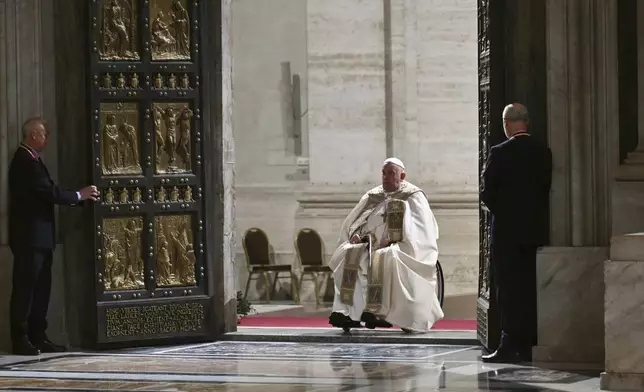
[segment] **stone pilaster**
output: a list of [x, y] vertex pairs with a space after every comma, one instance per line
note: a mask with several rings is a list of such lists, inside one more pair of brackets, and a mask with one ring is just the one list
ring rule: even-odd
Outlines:
[[[7, 182], [8, 164], [21, 138], [20, 127], [23, 121], [32, 116], [44, 116], [53, 129], [51, 144], [55, 145], [56, 141], [55, 128], [56, 124], [54, 98], [55, 77], [53, 67], [42, 65], [50, 64], [54, 55], [53, 44], [53, 29], [52, 2], [39, 0], [0, 0], [0, 136], [0, 216], [0, 245], [6, 245], [8, 240], [7, 222], [8, 194]], [[43, 155], [53, 176], [57, 174], [57, 152], [54, 148], [44, 152]]]
[[[56, 179], [58, 172], [55, 99], [54, 98], [55, 78], [53, 65], [54, 53], [53, 24], [54, 26], [53, 2], [40, 0], [0, 0], [0, 313], [7, 315], [0, 322], [0, 351], [9, 349], [8, 304], [11, 287], [12, 255], [8, 248], [8, 165], [21, 138], [20, 126], [28, 117], [43, 116], [49, 123], [52, 130], [51, 147], [43, 155], [52, 176]], [[61, 258], [58, 254], [54, 261], [52, 298], [50, 308], [50, 336], [58, 341], [65, 341], [64, 331], [63, 300], [62, 287], [64, 287], [63, 268]]]
[[553, 156], [553, 179], [551, 201], [551, 244], [558, 246], [578, 246], [607, 245], [610, 238], [610, 180], [617, 161], [617, 131], [619, 124], [618, 116], [616, 32], [617, 17], [615, 0], [572, 0], [562, 1], [548, 0], [547, 4], [548, 76], [548, 137]]
[[235, 255], [235, 147], [233, 131], [232, 94], [233, 61], [232, 52], [232, 0], [223, 0], [219, 2], [209, 2], [205, 6], [207, 17], [211, 22], [205, 44], [210, 55], [207, 68], [204, 72], [204, 84], [212, 100], [212, 104], [205, 119], [208, 129], [205, 141], [213, 155], [220, 158], [207, 163], [206, 169], [207, 185], [207, 194], [212, 194], [211, 201], [206, 206], [208, 234], [210, 238], [206, 242], [213, 248], [208, 252], [210, 259], [208, 264], [216, 267], [209, 271], [209, 294], [213, 296], [213, 305], [216, 322], [216, 331], [212, 331], [214, 336], [227, 332], [236, 330]]
[[[581, 333], [590, 325], [598, 325], [601, 321], [601, 303], [591, 302], [597, 309], [586, 308], [582, 315], [575, 315], [565, 310], [579, 305], [574, 294], [566, 301], [552, 301], [564, 284], [567, 292], [580, 293], [600, 299], [603, 293], [603, 281], [597, 267], [606, 253], [611, 231], [611, 180], [618, 160], [617, 59], [617, 5], [615, 0], [547, 0], [547, 11], [548, 127], [550, 148], [553, 154], [553, 179], [551, 195], [551, 244], [558, 248], [546, 248], [539, 253], [537, 269], [539, 312], [539, 346], [534, 349], [533, 356], [534, 361], [558, 362], [582, 360], [598, 363], [602, 355], [601, 331], [595, 328], [593, 333]], [[552, 325], [565, 325], [555, 340], [546, 330]]]
[[384, 10], [383, 1], [343, 0], [341, 4], [326, 0], [308, 0], [307, 5], [307, 15], [309, 95], [310, 180], [313, 184], [328, 183], [337, 184], [341, 181], [352, 183], [364, 184], [377, 177], [386, 154], [385, 59], [385, 46], [383, 38]]
[[444, 1], [392, 0], [391, 34], [392, 38], [392, 59], [393, 143], [392, 154], [400, 158], [405, 162], [410, 180], [418, 185], [425, 184], [431, 188], [426, 191], [443, 194], [470, 193], [474, 199], [478, 194], [478, 111], [477, 2], [473, 0]]
[[221, 32], [222, 42], [221, 49], [222, 57], [221, 88], [222, 100], [222, 134], [223, 166], [222, 171], [224, 195], [223, 205], [224, 211], [223, 230], [224, 256], [222, 260], [224, 264], [223, 284], [224, 290], [225, 312], [224, 316], [225, 330], [230, 331], [235, 330], [237, 326], [236, 310], [235, 269], [234, 265], [235, 259], [235, 148], [233, 128], [233, 88], [232, 84], [233, 74], [232, 41], [232, 0], [224, 0], [220, 3], [222, 8], [221, 15]]

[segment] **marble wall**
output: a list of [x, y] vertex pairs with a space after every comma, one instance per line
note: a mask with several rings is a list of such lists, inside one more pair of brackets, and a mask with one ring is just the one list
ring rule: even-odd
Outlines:
[[[397, 155], [406, 163], [409, 180], [425, 189], [441, 229], [440, 258], [446, 273], [448, 295], [476, 294], [478, 268], [477, 65], [477, 1], [397, 0], [376, 1], [370, 0], [279, 0], [280, 7], [262, 7], [262, 12], [256, 12], [256, 1], [238, 0], [233, 3], [235, 127], [237, 150], [237, 238], [241, 239], [247, 229], [254, 226], [263, 228], [268, 234], [279, 263], [295, 263], [293, 238], [298, 228], [311, 227], [321, 232], [328, 253], [333, 251], [342, 221], [364, 192], [378, 184], [382, 161], [388, 156]], [[282, 67], [289, 62], [291, 74], [300, 76], [301, 88], [292, 95], [284, 94], [286, 77]], [[237, 241], [237, 285], [243, 289], [246, 280], [245, 261], [241, 244]], [[299, 97], [302, 124], [291, 124], [298, 116], [284, 114], [284, 110], [293, 114], [297, 93]], [[294, 149], [289, 138], [298, 127], [301, 131], [302, 149]], [[261, 21], [271, 19], [270, 27]]]
[[[547, 247], [540, 251], [537, 258], [538, 346], [533, 348], [533, 360], [537, 362], [566, 362], [600, 364], [604, 357], [604, 344], [598, 337], [604, 335], [604, 263], [608, 258], [609, 247], [586, 247], [582, 248], [556, 247]], [[584, 325], [583, 331], [579, 329], [579, 325]]]
[[605, 344], [606, 348], [605, 363], [605, 371], [601, 376], [601, 388], [607, 390], [621, 390], [640, 391], [644, 385], [644, 319], [642, 315], [642, 297], [644, 293], [644, 247], [644, 233], [638, 233], [613, 237], [610, 254], [610, 260], [606, 261], [604, 269], [606, 290], [604, 303], [605, 315]]

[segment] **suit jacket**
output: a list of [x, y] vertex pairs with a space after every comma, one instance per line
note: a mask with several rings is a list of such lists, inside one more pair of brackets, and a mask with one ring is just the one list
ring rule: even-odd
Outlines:
[[491, 148], [488, 162], [483, 175], [483, 185], [480, 197], [492, 214], [492, 241], [496, 243], [500, 241], [520, 244], [543, 245], [548, 242], [549, 232], [549, 194], [551, 185], [552, 159], [550, 150], [528, 134], [516, 136]]
[[52, 180], [46, 167], [37, 154], [22, 144], [17, 150], [14, 155], [9, 168], [9, 245], [12, 250], [30, 248], [55, 249], [55, 228], [54, 205], [73, 205], [79, 203], [78, 194], [74, 191], [60, 189]]

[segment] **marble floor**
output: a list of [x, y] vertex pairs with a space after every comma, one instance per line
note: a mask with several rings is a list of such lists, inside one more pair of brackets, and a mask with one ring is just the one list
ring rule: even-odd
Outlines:
[[[313, 302], [306, 302], [296, 305], [289, 301], [273, 301], [272, 303], [256, 302], [252, 303], [253, 310], [248, 317], [258, 316], [285, 317], [328, 317], [332, 309], [332, 302], [317, 305]], [[476, 312], [477, 294], [471, 294], [469, 295], [454, 295], [446, 297], [443, 305], [444, 319], [476, 319]]]
[[282, 328], [260, 327], [238, 327], [237, 331], [223, 335], [221, 340], [232, 341], [250, 341], [314, 343], [351, 343], [378, 344], [393, 343], [398, 344], [453, 345], [479, 345], [476, 331], [438, 330], [431, 330], [427, 333], [421, 334], [407, 334], [397, 329], [379, 329], [375, 330], [359, 329], [352, 330], [351, 333], [344, 333], [337, 328]]
[[7, 356], [0, 358], [0, 390], [111, 391], [195, 391], [326, 392], [339, 391], [354, 392], [487, 391], [555, 391], [586, 392], [599, 390], [598, 372], [552, 370], [537, 366], [501, 365], [487, 365], [480, 362], [481, 348], [473, 346], [404, 344], [387, 344], [255, 342], [217, 342], [197, 345], [127, 350], [110, 353], [69, 353], [44, 356], [38, 359]]

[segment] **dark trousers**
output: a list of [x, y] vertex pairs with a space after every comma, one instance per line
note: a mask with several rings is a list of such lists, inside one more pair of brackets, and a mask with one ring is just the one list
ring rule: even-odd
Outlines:
[[491, 261], [490, 265], [495, 283], [493, 288], [495, 292], [500, 312], [502, 333], [500, 346], [520, 350], [528, 349], [537, 343], [537, 304], [536, 281], [536, 263], [537, 245], [530, 245], [509, 243], [505, 241], [496, 241], [492, 246]]
[[31, 342], [39, 342], [46, 338], [45, 332], [47, 328], [47, 313], [49, 304], [51, 288], [53, 250], [47, 249], [25, 248], [27, 249], [11, 249], [14, 255], [13, 278], [13, 285], [10, 304], [10, 318], [12, 341], [17, 342], [21, 337], [28, 336]]

